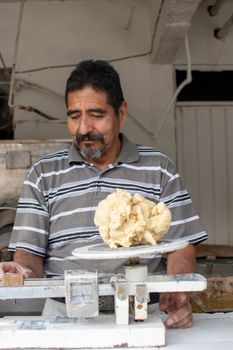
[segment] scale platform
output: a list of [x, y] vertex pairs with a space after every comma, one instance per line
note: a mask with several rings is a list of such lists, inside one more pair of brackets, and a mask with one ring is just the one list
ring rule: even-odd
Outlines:
[[107, 244], [101, 243], [93, 245], [84, 246], [79, 248], [74, 249], [72, 253], [74, 255], [69, 259], [92, 259], [96, 260], [103, 259], [108, 259], [131, 258], [138, 257], [150, 254], [162, 254], [184, 248], [188, 245], [188, 241], [183, 239], [179, 239], [175, 240], [163, 240], [159, 241], [156, 245], [138, 245], [132, 246], [128, 248], [121, 247], [117, 248], [111, 248], [106, 245]]

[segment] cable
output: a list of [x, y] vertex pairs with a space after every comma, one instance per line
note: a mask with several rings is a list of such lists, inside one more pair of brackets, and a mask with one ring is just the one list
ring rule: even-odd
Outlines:
[[169, 114], [169, 112], [175, 100], [179, 94], [182, 89], [188, 84], [192, 81], [191, 64], [190, 52], [188, 38], [187, 32], [185, 35], [185, 47], [187, 59], [187, 69], [186, 78], [179, 86], [171, 98], [169, 103], [166, 109], [164, 114], [161, 119], [161, 120], [157, 129], [157, 132], [153, 135], [153, 139], [157, 139], [164, 124]]
[[[72, 64], [58, 65], [41, 67], [32, 69], [24, 70], [20, 70], [14, 72], [17, 74], [22, 74], [35, 72], [52, 69], [68, 68], [75, 67], [77, 66], [77, 62]], [[147, 56], [151, 54], [151, 51], [149, 51], [144, 53], [132, 55], [126, 56], [121, 57], [108, 60], [105, 60], [110, 63], [122, 61], [130, 59], [142, 57]]]
[[48, 123], [49, 124], [67, 124], [67, 121], [62, 119], [52, 120], [39, 120], [33, 121], [35, 120], [21, 119], [17, 119], [15, 122], [15, 124], [25, 123], [29, 123], [44, 124]]
[[15, 210], [16, 212], [17, 208], [8, 206], [2, 206], [1, 205], [0, 210]]
[[10, 121], [10, 122], [4, 125], [0, 126], [0, 130], [2, 130], [12, 125], [12, 121]]

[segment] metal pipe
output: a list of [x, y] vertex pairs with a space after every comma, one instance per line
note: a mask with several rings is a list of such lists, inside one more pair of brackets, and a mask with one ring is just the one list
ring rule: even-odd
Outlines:
[[20, 36], [23, 13], [25, 0], [23, 0], [21, 1], [19, 17], [18, 21], [15, 46], [13, 61], [11, 76], [10, 85], [9, 97], [8, 101], [8, 105], [10, 108], [14, 108], [15, 107], [13, 103], [13, 93], [15, 78], [15, 70], [17, 58], [19, 41]]
[[47, 114], [36, 108], [31, 106], [18, 105], [17, 107], [22, 110], [25, 110], [29, 112], [33, 112], [41, 116], [46, 119], [51, 120], [58, 120], [58, 118], [56, 118]]
[[6, 65], [2, 55], [0, 51], [0, 60], [4, 69], [6, 69]]
[[22, 88], [27, 89], [31, 89], [47, 95], [56, 99], [62, 102], [64, 102], [64, 97], [52, 91], [40, 86], [37, 84], [32, 83], [21, 79], [17, 79], [15, 80], [16, 84], [16, 91], [21, 89]]
[[21, 29], [22, 21], [23, 18], [24, 4], [26, 0], [21, 0], [21, 3], [19, 16], [17, 28], [16, 38], [14, 54], [13, 60], [11, 77], [10, 84], [10, 89], [9, 93], [8, 106], [11, 108], [17, 108], [31, 112], [34, 112], [39, 115], [49, 120], [57, 120], [57, 118], [50, 116], [36, 108], [31, 106], [15, 105], [13, 102], [13, 94], [15, 79], [15, 75], [16, 71], [15, 71], [17, 59], [19, 42]]
[[231, 16], [225, 24], [224, 24], [222, 28], [215, 29], [214, 34], [215, 38], [222, 40], [223, 39], [227, 36], [233, 24], [233, 13]]
[[6, 206], [2, 206], [1, 205], [0, 210], [15, 210], [16, 212], [17, 208], [16, 207]]
[[225, 0], [217, 0], [214, 5], [210, 5], [207, 9], [210, 16], [216, 16], [218, 13], [222, 5]]

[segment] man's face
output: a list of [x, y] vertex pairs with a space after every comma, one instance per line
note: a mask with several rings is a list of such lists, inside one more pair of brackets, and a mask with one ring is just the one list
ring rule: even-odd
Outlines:
[[119, 143], [119, 139], [118, 137], [120, 129], [124, 122], [126, 117], [126, 105], [124, 101], [119, 109], [119, 116], [116, 115], [114, 109], [107, 101], [107, 96], [105, 92], [97, 91], [90, 87], [85, 87], [84, 89], [69, 93], [68, 98], [67, 124], [69, 131], [76, 146], [83, 158], [90, 160], [98, 160], [104, 158], [106, 161], [110, 159], [116, 148]]

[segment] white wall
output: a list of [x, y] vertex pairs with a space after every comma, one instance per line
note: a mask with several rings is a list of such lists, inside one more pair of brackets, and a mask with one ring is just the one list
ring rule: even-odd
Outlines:
[[[178, 50], [173, 65], [162, 65], [152, 64], [150, 55], [133, 57], [150, 51], [152, 30], [156, 16], [154, 14], [158, 9], [159, 0], [100, 0], [34, 1], [26, 0], [24, 8], [16, 67], [16, 71], [35, 70], [30, 72], [17, 74], [16, 78], [38, 85], [36, 90], [17, 83], [14, 92], [14, 101], [16, 105], [31, 105], [52, 116], [59, 118], [63, 123], [45, 123], [44, 119], [35, 114], [15, 109], [16, 128], [15, 133], [16, 139], [40, 139], [69, 138], [65, 124], [66, 109], [63, 100], [65, 83], [72, 67], [68, 67], [52, 69], [39, 69], [45, 67], [74, 64], [83, 59], [93, 58], [110, 60], [123, 57], [131, 58], [113, 62], [120, 74], [125, 97], [129, 105], [129, 113], [137, 122], [130, 117], [124, 129], [131, 139], [139, 143], [157, 146], [174, 159], [176, 155], [176, 151], [174, 111], [170, 111], [157, 140], [152, 139], [163, 116], [174, 90], [174, 68], [185, 69], [187, 61], [184, 45]], [[192, 65], [192, 69], [212, 70], [233, 69], [233, 26], [225, 40], [217, 40], [213, 33], [215, 28], [222, 27], [233, 11], [233, 0], [226, 0], [217, 16], [211, 18], [207, 11], [208, 6], [214, 4], [215, 0], [203, 0], [192, 20], [189, 32], [189, 41]], [[20, 2], [0, 2], [0, 50], [7, 66], [11, 67], [13, 62], [17, 24], [19, 14]], [[196, 208], [200, 209], [200, 198], [196, 197], [197, 189], [195, 179], [184, 176], [184, 181], [194, 198]], [[208, 213], [208, 208], [202, 208], [202, 215], [204, 223], [212, 220]], [[182, 159], [185, 149], [179, 148], [178, 160]], [[200, 172], [204, 177], [208, 173], [204, 165]], [[38, 86], [49, 91], [52, 95], [38, 90]]]
[[[183, 179], [190, 192], [196, 208], [201, 216], [202, 221], [209, 235], [208, 243], [233, 245], [232, 212], [233, 205], [232, 174], [232, 132], [233, 128], [232, 109], [232, 102], [189, 102], [179, 102], [176, 109], [177, 157], [179, 169]], [[233, 25], [224, 40], [219, 40], [214, 37], [214, 30], [223, 26], [233, 12], [233, 1], [225, 1], [217, 16], [211, 18], [207, 11], [208, 5], [213, 4], [213, 1], [203, 1], [193, 19], [189, 34], [192, 70], [206, 70], [210, 71], [233, 70]], [[176, 54], [175, 67], [184, 69], [186, 61], [184, 46]]]
[[[203, 0], [192, 19], [191, 27], [189, 31], [190, 53], [191, 53], [192, 69], [212, 70], [211, 71], [226, 69], [224, 70], [233, 70], [233, 25], [228, 34], [223, 40], [219, 40], [214, 37], [214, 30], [217, 28], [221, 28], [233, 13], [233, 0], [226, 0], [223, 4], [216, 16], [209, 16], [207, 9], [209, 5], [214, 4], [216, 1], [208, 0]], [[178, 50], [174, 63], [175, 67], [185, 67], [186, 63], [186, 58], [184, 46]]]
[[[152, 30], [154, 18], [151, 11], [156, 11], [156, 2], [140, 0], [128, 0], [110, 1], [106, 0], [60, 1], [26, 1], [24, 7], [16, 66], [17, 71], [60, 65], [74, 64], [83, 59], [93, 58], [110, 60], [145, 53], [150, 50]], [[172, 66], [160, 66], [151, 64], [150, 55], [128, 59], [113, 63], [120, 74], [125, 95], [129, 105], [129, 114], [142, 124], [149, 132], [139, 127], [136, 122], [130, 117], [124, 129], [132, 140], [150, 145], [156, 145], [175, 159], [175, 145], [173, 115], [172, 110], [157, 142], [150, 137], [155, 133], [173, 90]], [[65, 82], [72, 68], [48, 69], [25, 73], [17, 74], [16, 78], [38, 85], [60, 96], [56, 98], [18, 84], [15, 89], [14, 98], [15, 105], [31, 105], [52, 116], [59, 118], [64, 122], [66, 112], [63, 98]], [[69, 137], [64, 124], [44, 123], [45, 119], [33, 113], [16, 109], [15, 114], [16, 127], [15, 134], [16, 139], [34, 139], [65, 138]], [[20, 6], [20, 2], [0, 3], [0, 50], [8, 67], [12, 65], [17, 27], [17, 22]]]

